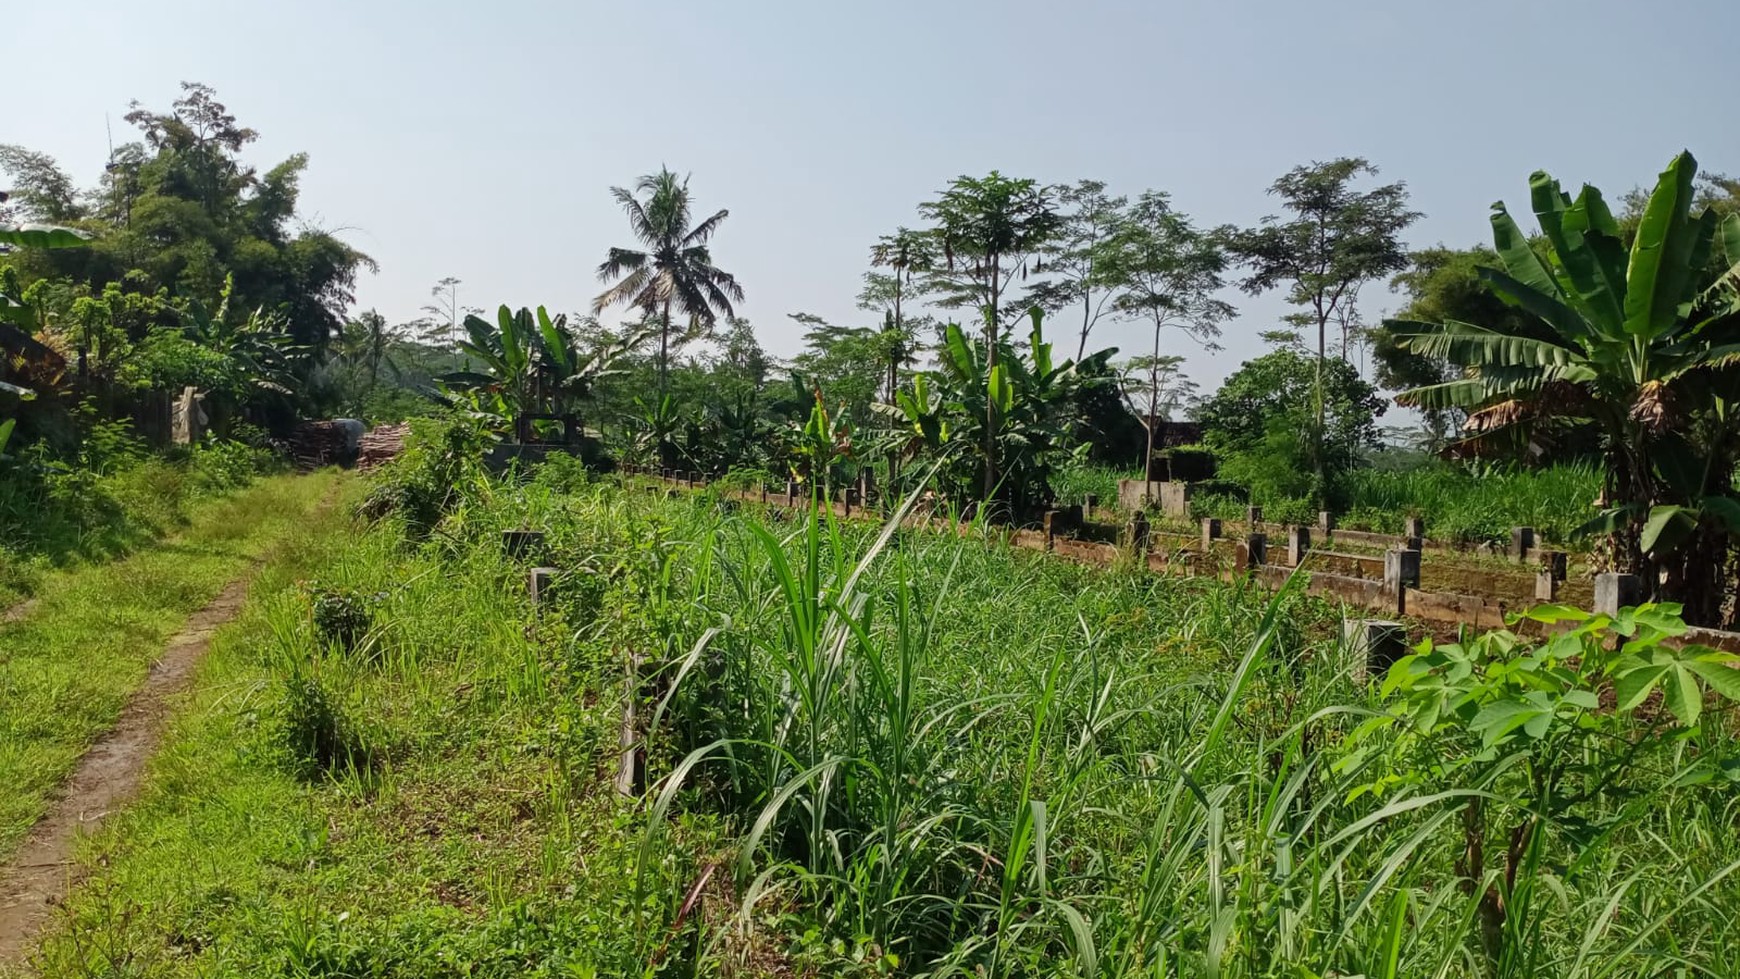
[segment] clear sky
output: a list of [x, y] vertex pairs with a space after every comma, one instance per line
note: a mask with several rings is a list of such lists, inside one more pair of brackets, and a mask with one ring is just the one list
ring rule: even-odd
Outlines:
[[[1160, 188], [1202, 224], [1253, 223], [1274, 207], [1264, 188], [1295, 163], [1361, 154], [1407, 185], [1425, 218], [1409, 235], [1413, 245], [1486, 241], [1486, 207], [1501, 196], [1526, 213], [1526, 177], [1536, 167], [1617, 193], [1651, 180], [1677, 150], [1690, 147], [1707, 169], [1740, 173], [1740, 132], [1733, 109], [1737, 0], [1463, 0], [1256, 0], [1213, 3], [1001, 0], [595, 3], [320, 0], [272, 4], [226, 0], [67, 0], [8, 4], [0, 36], [6, 95], [0, 99], [0, 139], [51, 153], [88, 186], [106, 158], [105, 113], [123, 141], [128, 100], [166, 109], [182, 79], [206, 82], [260, 138], [249, 156], [261, 169], [297, 150], [311, 153], [302, 210], [379, 260], [382, 271], [361, 283], [359, 300], [397, 321], [414, 317], [437, 278], [461, 277], [461, 303], [582, 309], [600, 289], [593, 271], [609, 245], [631, 243], [607, 188], [665, 164], [690, 173], [700, 207], [732, 209], [714, 245], [717, 263], [736, 274], [749, 294], [741, 309], [776, 355], [796, 352], [799, 332], [785, 314], [805, 310], [850, 323], [869, 246], [878, 235], [918, 221], [914, 209], [957, 174], [997, 170], [1054, 183], [1092, 176], [1129, 195]], [[1193, 356], [1192, 370], [1206, 389], [1263, 347], [1255, 335], [1286, 309], [1273, 297], [1232, 297], [1242, 310], [1221, 354]], [[1140, 327], [1107, 325], [1103, 338], [1136, 353]], [[1396, 302], [1384, 287], [1369, 289], [1361, 307], [1374, 315]]]

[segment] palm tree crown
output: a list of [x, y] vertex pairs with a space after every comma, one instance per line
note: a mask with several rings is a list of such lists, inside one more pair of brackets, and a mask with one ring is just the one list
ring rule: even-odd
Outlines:
[[720, 315], [734, 316], [733, 302], [742, 302], [744, 292], [733, 276], [715, 267], [707, 242], [730, 213], [723, 208], [697, 224], [692, 224], [691, 199], [687, 180], [662, 167], [658, 173], [641, 176], [633, 191], [615, 186], [611, 192], [626, 214], [640, 249], [612, 247], [598, 269], [599, 280], [613, 284], [593, 301], [593, 313], [621, 303], [661, 317], [660, 382], [662, 390], [667, 370], [669, 334], [673, 309], [709, 329]]

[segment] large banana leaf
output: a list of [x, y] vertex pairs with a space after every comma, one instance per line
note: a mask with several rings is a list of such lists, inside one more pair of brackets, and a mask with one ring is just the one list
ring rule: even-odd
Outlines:
[[539, 306], [536, 311], [537, 322], [541, 343], [541, 354], [564, 375], [572, 374], [574, 368], [573, 351], [563, 328], [566, 322], [566, 315], [560, 315], [552, 319], [544, 306]]
[[46, 248], [64, 248], [85, 246], [90, 239], [90, 235], [75, 229], [52, 225], [28, 223], [21, 225], [0, 224], [0, 245]]
[[1400, 345], [1413, 352], [1458, 363], [1476, 363], [1528, 367], [1565, 366], [1582, 358], [1580, 352], [1548, 341], [1500, 333], [1460, 321], [1448, 320], [1440, 325], [1391, 319], [1385, 324]]
[[1493, 269], [1481, 267], [1476, 272], [1504, 302], [1530, 313], [1543, 321], [1556, 333], [1567, 340], [1586, 344], [1595, 339], [1587, 322], [1573, 309], [1564, 303], [1559, 292], [1545, 292], [1509, 274]]
[[1681, 152], [1661, 175], [1649, 198], [1633, 242], [1628, 269], [1625, 308], [1625, 330], [1629, 335], [1650, 338], [1660, 336], [1672, 327], [1687, 286], [1694, 233], [1687, 221], [1697, 164], [1689, 152]]
[[[1546, 189], [1536, 187], [1536, 209], [1543, 232], [1551, 243], [1582, 313], [1601, 334], [1617, 337], [1623, 330], [1624, 279], [1620, 269], [1618, 291], [1610, 287], [1610, 274], [1605, 270], [1592, 241], [1601, 237], [1601, 232], [1592, 230], [1606, 209], [1598, 191], [1585, 185], [1575, 204], [1566, 208], [1557, 181], [1549, 181]], [[1558, 198], [1559, 207], [1543, 206], [1547, 196]]]
[[1511, 277], [1543, 295], [1562, 300], [1564, 296], [1562, 288], [1547, 264], [1533, 248], [1502, 202], [1493, 204], [1490, 220], [1493, 228], [1495, 248]]

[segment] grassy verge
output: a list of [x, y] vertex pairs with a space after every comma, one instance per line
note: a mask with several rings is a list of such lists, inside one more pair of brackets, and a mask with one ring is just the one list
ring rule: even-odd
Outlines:
[[331, 487], [335, 476], [283, 477], [264, 479], [233, 495], [211, 499], [194, 511], [185, 532], [113, 562], [50, 574], [41, 581], [29, 616], [0, 626], [0, 786], [0, 853], [8, 852], [41, 814], [47, 797], [62, 781], [90, 741], [111, 724], [165, 642], [191, 614], [277, 542], [302, 529], [302, 519]]
[[612, 793], [607, 770], [620, 709], [607, 622], [577, 622], [574, 606], [532, 617], [518, 571], [485, 539], [408, 549], [394, 529], [368, 531], [339, 520], [287, 548], [265, 571], [241, 617], [217, 636], [196, 685], [151, 768], [142, 798], [90, 842], [83, 859], [102, 865], [43, 950], [43, 972], [54, 975], [621, 976], [664, 936], [644, 927], [674, 915], [684, 884], [715, 838], [705, 817], [687, 819], [643, 879], [634, 874], [640, 839], [630, 806]]
[[67, 463], [33, 454], [27, 463], [12, 459], [0, 467], [0, 610], [29, 595], [52, 570], [113, 560], [187, 527], [194, 512], [214, 499], [248, 484], [254, 477], [279, 469], [269, 454], [232, 442], [218, 442], [180, 451], [174, 459], [145, 453], [141, 446], [110, 430], [110, 439], [87, 438], [87, 448], [104, 443], [110, 451], [89, 451], [80, 459]]
[[[798, 524], [705, 496], [675, 499], [545, 478], [526, 487], [458, 478], [456, 506], [425, 542], [407, 544], [391, 526], [306, 540], [222, 636], [138, 803], [90, 843], [84, 858], [100, 867], [44, 950], [48, 974], [167, 976], [874, 976], [1606, 976], [1740, 974], [1740, 880], [1724, 718], [1715, 713], [1613, 777], [1586, 767], [1588, 752], [1533, 749], [1495, 761], [1462, 741], [1360, 737], [1391, 705], [1377, 689], [1354, 684], [1332, 606], [1213, 582], [1096, 571], [953, 536]], [[624, 691], [633, 688], [646, 729], [647, 794], [628, 804], [610, 791]], [[500, 530], [545, 528], [549, 563], [563, 570], [548, 606], [530, 608], [521, 568], [501, 555]], [[1572, 795], [1537, 822], [1523, 782], [1539, 773]], [[623, 663], [643, 662], [644, 683], [625, 686]], [[1680, 753], [1724, 764], [1682, 769]]]

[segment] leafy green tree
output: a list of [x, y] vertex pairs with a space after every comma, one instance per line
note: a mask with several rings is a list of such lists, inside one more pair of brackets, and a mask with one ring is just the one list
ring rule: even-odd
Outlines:
[[[1220, 457], [1222, 475], [1249, 488], [1253, 499], [1276, 503], [1307, 498], [1336, 505], [1343, 503], [1345, 476], [1359, 465], [1364, 451], [1377, 445], [1377, 419], [1385, 412], [1386, 400], [1345, 361], [1331, 360], [1324, 365], [1322, 386], [1315, 380], [1312, 354], [1283, 348], [1244, 363], [1215, 393], [1198, 404], [1195, 414], [1206, 444]], [[1323, 412], [1322, 440], [1301, 437], [1313, 427], [1320, 404]]]
[[1103, 257], [1102, 273], [1106, 281], [1116, 284], [1112, 307], [1122, 317], [1150, 322], [1153, 327], [1153, 347], [1149, 360], [1149, 414], [1143, 421], [1148, 430], [1146, 466], [1151, 464], [1158, 418], [1151, 412], [1160, 406], [1159, 387], [1162, 366], [1161, 340], [1164, 329], [1174, 328], [1212, 350], [1221, 332], [1220, 324], [1234, 314], [1233, 306], [1213, 296], [1222, 288], [1227, 259], [1219, 240], [1194, 228], [1187, 216], [1172, 209], [1167, 194], [1146, 191], [1119, 221]]
[[[1267, 216], [1258, 227], [1231, 233], [1227, 247], [1249, 272], [1241, 286], [1253, 296], [1278, 287], [1286, 288], [1288, 302], [1301, 308], [1287, 320], [1298, 329], [1316, 328], [1317, 373], [1323, 382], [1329, 324], [1354, 321], [1353, 309], [1362, 285], [1389, 276], [1406, 268], [1408, 256], [1399, 235], [1421, 215], [1408, 209], [1405, 185], [1399, 182], [1360, 191], [1355, 184], [1361, 177], [1377, 175], [1378, 169], [1362, 158], [1342, 158], [1296, 167], [1275, 181], [1269, 192], [1281, 200], [1290, 217]], [[1330, 480], [1326, 404], [1319, 404], [1313, 423], [1303, 434], [1318, 450], [1312, 468], [1317, 472], [1321, 505]]]
[[1077, 361], [1085, 357], [1089, 336], [1100, 320], [1110, 313], [1115, 283], [1107, 280], [1105, 261], [1109, 247], [1125, 217], [1128, 201], [1126, 197], [1108, 195], [1104, 181], [1086, 179], [1050, 188], [1061, 212], [1057, 238], [1041, 258], [1048, 277], [1031, 286], [1023, 304], [1027, 306], [1037, 305], [1053, 314], [1079, 303], [1082, 321], [1079, 333]]
[[[1740, 387], [1740, 214], [1723, 217], [1711, 206], [1694, 215], [1696, 161], [1682, 152], [1659, 177], [1628, 250], [1621, 229], [1598, 190], [1586, 185], [1574, 200], [1544, 171], [1530, 177], [1531, 200], [1544, 240], [1544, 254], [1537, 252], [1501, 204], [1492, 211], [1495, 248], [1505, 268], [1479, 271], [1498, 296], [1528, 316], [1489, 322], [1392, 322], [1389, 327], [1410, 351], [1447, 360], [1464, 370], [1457, 379], [1408, 391], [1403, 400], [1424, 408], [1463, 408], [1477, 430], [1488, 433], [1553, 419], [1588, 420], [1602, 433], [1608, 510], [1594, 527], [1616, 531], [1620, 564], [1686, 607], [1687, 620], [1708, 625], [1720, 621], [1729, 541], [1740, 529], [1740, 503], [1731, 488], [1740, 451], [1740, 420], [1734, 413]], [[1712, 282], [1710, 268], [1728, 266]]]
[[21, 198], [40, 219], [55, 215], [96, 236], [83, 247], [51, 252], [29, 247], [12, 258], [26, 282], [52, 278], [84, 286], [87, 295], [101, 295], [106, 285], [138, 277], [145, 292], [163, 288], [179, 304], [193, 299], [212, 307], [227, 286], [236, 309], [257, 309], [282, 318], [293, 341], [318, 353], [343, 329], [359, 273], [376, 268], [371, 258], [330, 234], [296, 221], [299, 181], [309, 159], [298, 153], [260, 174], [241, 154], [259, 135], [241, 124], [209, 87], [189, 82], [167, 112], [152, 111], [136, 103], [126, 119], [139, 129], [144, 142], [118, 147], [98, 189], [79, 195], [49, 158], [14, 147], [0, 153], [0, 169], [29, 189]]
[[[933, 223], [935, 236], [943, 252], [944, 264], [933, 273], [931, 281], [945, 308], [971, 307], [980, 310], [985, 321], [986, 382], [998, 384], [999, 328], [1003, 313], [1003, 295], [1018, 275], [1026, 276], [1029, 261], [1052, 243], [1061, 223], [1047, 190], [1031, 179], [1006, 177], [994, 170], [984, 178], [958, 177], [934, 200], [919, 206], [920, 214]], [[985, 398], [983, 495], [989, 501], [997, 486], [997, 398]]]
[[611, 193], [624, 210], [640, 248], [611, 248], [597, 272], [601, 281], [615, 283], [592, 302], [594, 316], [612, 305], [627, 304], [660, 321], [659, 389], [662, 395], [668, 388], [669, 348], [673, 309], [709, 330], [720, 316], [734, 316], [732, 302], [742, 302], [744, 293], [734, 277], [715, 266], [708, 243], [730, 212], [723, 208], [698, 223], [693, 223], [687, 177], [680, 178], [666, 168], [639, 178], [634, 191], [613, 187]]
[[[913, 287], [916, 278], [933, 269], [936, 256], [932, 235], [902, 227], [895, 234], [883, 236], [871, 250], [871, 266], [889, 268], [888, 274], [872, 272], [866, 275], [865, 289], [860, 293], [858, 304], [861, 309], [886, 310], [883, 341], [887, 355], [887, 402], [891, 404], [900, 385], [900, 368], [913, 360], [917, 324], [909, 322], [904, 309], [904, 300]], [[924, 317], [921, 322], [928, 323], [930, 318]]]
[[791, 314], [792, 319], [806, 328], [803, 350], [792, 359], [791, 366], [804, 381], [805, 390], [819, 387], [838, 408], [836, 412], [858, 428], [870, 423], [871, 405], [881, 399], [889, 361], [891, 334], [886, 330], [868, 327], [847, 327], [827, 322], [811, 313]]
[[15, 224], [30, 222], [65, 224], [85, 218], [87, 212], [78, 199], [79, 195], [74, 181], [51, 156], [11, 144], [0, 144], [0, 170], [10, 178], [10, 186], [0, 198], [0, 222]]
[[[1127, 401], [1140, 418], [1171, 422], [1175, 415], [1183, 415], [1193, 406], [1197, 398], [1198, 385], [1185, 374], [1186, 358], [1179, 355], [1141, 355], [1119, 364], [1122, 390]], [[1151, 458], [1153, 450], [1151, 440], [1146, 446]]]

